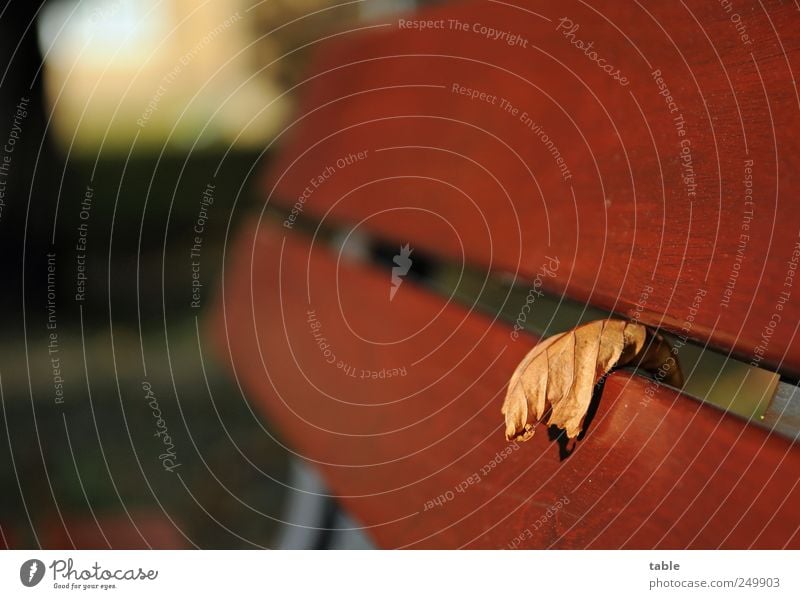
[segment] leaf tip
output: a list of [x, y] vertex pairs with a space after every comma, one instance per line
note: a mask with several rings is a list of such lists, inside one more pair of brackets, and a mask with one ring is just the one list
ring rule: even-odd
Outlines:
[[535, 431], [532, 424], [525, 424], [521, 431], [511, 422], [507, 422], [507, 425], [505, 435], [506, 441], [524, 442], [533, 437]]

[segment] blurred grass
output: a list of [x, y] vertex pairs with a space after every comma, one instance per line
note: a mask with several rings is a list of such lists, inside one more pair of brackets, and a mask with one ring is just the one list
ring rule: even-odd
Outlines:
[[[62, 405], [54, 404], [43, 297], [33, 286], [27, 295], [27, 345], [19, 330], [8, 329], [0, 342], [3, 395], [0, 454], [0, 526], [21, 547], [34, 547], [52, 534], [59, 508], [68, 524], [96, 514], [99, 519], [123, 513], [124, 508], [140, 513], [169, 514], [196, 545], [207, 548], [269, 546], [276, 527], [273, 517], [280, 516], [285, 487], [270, 479], [285, 480], [287, 457], [254, 406], [250, 405], [226, 369], [217, 362], [214, 342], [205, 334], [219, 280], [227, 228], [234, 236], [242, 217], [261, 208], [252, 168], [263, 161], [257, 153], [208, 151], [187, 157], [171, 155], [104, 159], [96, 164], [88, 158], [69, 165], [70, 178], [61, 200], [55, 250], [58, 256], [58, 331], [66, 400]], [[213, 208], [204, 233], [201, 274], [204, 286], [201, 310], [190, 309], [191, 289], [190, 249], [203, 189], [219, 164]], [[89, 222], [87, 296], [80, 306], [74, 299], [76, 267], [74, 258], [80, 205], [86, 185], [94, 187], [94, 201]], [[158, 457], [163, 447], [140, 383], [146, 379], [153, 387], [181, 464], [175, 473], [165, 472]], [[235, 196], [241, 192], [238, 207], [233, 210]], [[140, 294], [137, 302], [137, 255]], [[144, 376], [142, 351], [148, 368]]]

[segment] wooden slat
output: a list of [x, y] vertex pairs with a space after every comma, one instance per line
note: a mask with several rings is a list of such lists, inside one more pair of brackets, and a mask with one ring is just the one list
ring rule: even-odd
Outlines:
[[[332, 490], [381, 547], [484, 547], [635, 548], [800, 547], [800, 452], [783, 439], [660, 387], [648, 399], [647, 380], [624, 373], [611, 375], [585, 437], [571, 456], [560, 460], [559, 446], [540, 428], [532, 440], [513, 449], [504, 441], [500, 405], [510, 373], [535, 340], [524, 337], [512, 342], [509, 327], [454, 305], [406, 282], [389, 302], [390, 274], [344, 260], [327, 249], [311, 246], [308, 238], [275, 225], [245, 227], [230, 250], [216, 332], [219, 347], [249, 396], [276, 425], [291, 448], [320, 468]], [[384, 369], [404, 372], [391, 380], [361, 378], [363, 370], [380, 372]], [[342, 360], [355, 373], [336, 366]]]
[[[291, 207], [308, 188], [301, 210], [307, 215], [352, 223], [402, 244], [485, 267], [533, 278], [548, 254], [562, 261], [551, 288], [607, 309], [630, 313], [651, 285], [640, 319], [679, 331], [691, 317], [690, 334], [749, 359], [800, 374], [800, 346], [796, 337], [800, 308], [794, 278], [800, 229], [796, 196], [800, 190], [797, 66], [800, 61], [800, 14], [792, 3], [743, 1], [734, 4], [751, 42], [743, 41], [730, 15], [718, 2], [603, 3], [593, 6], [580, 2], [537, 3], [532, 10], [494, 2], [453, 3], [417, 18], [444, 19], [445, 28], [419, 32], [400, 28], [397, 20], [368, 34], [341, 36], [319, 48], [316, 74], [301, 85], [302, 105], [295, 122], [280, 139], [282, 151], [265, 184], [265, 199]], [[579, 25], [572, 40], [593, 41], [598, 55], [619, 68], [630, 83], [622, 87], [558, 30], [560, 17]], [[471, 30], [475, 23], [524, 36], [527, 47], [491, 40]], [[455, 83], [496, 96], [495, 104], [452, 92]], [[682, 180], [682, 143], [689, 149], [696, 189]], [[660, 91], [654, 72], [659, 69], [676, 105], [674, 113]], [[449, 29], [449, 18], [468, 24], [468, 31]], [[567, 178], [551, 151], [556, 148], [570, 172]], [[337, 160], [361, 152], [367, 156], [348, 165]], [[745, 179], [752, 176], [752, 205], [747, 204]], [[499, 104], [504, 97], [520, 112], [512, 115]], [[542, 129], [525, 126], [523, 111]], [[693, 309], [699, 289], [706, 295]]]

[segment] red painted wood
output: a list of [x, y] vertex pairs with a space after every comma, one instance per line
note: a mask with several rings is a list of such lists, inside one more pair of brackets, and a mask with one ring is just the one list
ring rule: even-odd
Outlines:
[[187, 544], [183, 536], [163, 514], [133, 511], [130, 515], [98, 515], [97, 521], [89, 515], [68, 517], [66, 531], [60, 519], [55, 517], [39, 531], [42, 548], [50, 550], [93, 549], [186, 549]]
[[[469, 548], [635, 548], [800, 547], [800, 451], [785, 440], [661, 387], [648, 399], [647, 380], [621, 372], [610, 376], [588, 433], [571, 456], [561, 461], [557, 446], [540, 427], [533, 439], [514, 450], [504, 441], [500, 405], [510, 373], [535, 340], [524, 337], [512, 342], [511, 329], [405, 282], [389, 302], [390, 274], [343, 260], [326, 249], [311, 246], [307, 237], [276, 225], [247, 226], [231, 248], [215, 330], [218, 347], [249, 395], [298, 454], [316, 464], [337, 496], [381, 547]], [[361, 378], [362, 370], [379, 372], [401, 368], [405, 374], [391, 379]]]
[[[800, 230], [797, 199], [800, 188], [799, 112], [800, 14], [792, 3], [743, 1], [733, 3], [751, 43], [742, 39], [726, 8], [715, 2], [586, 3], [569, 1], [554, 3], [454, 3], [413, 18], [442, 19], [445, 29], [403, 30], [396, 19], [367, 33], [342, 35], [320, 45], [315, 73], [299, 89], [303, 101], [295, 122], [279, 140], [281, 153], [265, 184], [265, 198], [291, 207], [308, 190], [298, 207], [308, 216], [350, 223], [414, 248], [531, 278], [549, 254], [562, 260], [552, 289], [606, 308], [629, 313], [652, 284], [641, 320], [679, 331], [691, 315], [690, 336], [732, 349], [747, 361], [764, 354], [766, 364], [800, 374], [800, 344], [796, 338], [800, 307], [794, 276]], [[597, 55], [621, 70], [630, 83], [620, 86], [571, 41], [593, 41]], [[493, 40], [471, 29], [478, 24], [525, 37], [527, 48]], [[696, 189], [683, 181], [682, 143], [690, 154]], [[454, 83], [487, 93], [485, 101], [452, 92]], [[557, 27], [562, 16], [580, 26], [568, 40]], [[658, 69], [676, 105], [673, 113], [654, 74]], [[566, 179], [552, 153], [555, 147], [570, 171]], [[699, 288], [708, 292], [694, 314], [691, 306]], [[366, 151], [366, 158], [347, 164], [336, 161]], [[752, 177], [753, 205], [745, 204], [748, 177]], [[523, 123], [523, 111], [542, 128], [535, 131]], [[448, 18], [467, 24], [468, 32], [450, 28]], [[503, 97], [520, 112], [513, 115], [500, 106]], [[745, 172], [745, 160], [753, 160], [752, 173]]]

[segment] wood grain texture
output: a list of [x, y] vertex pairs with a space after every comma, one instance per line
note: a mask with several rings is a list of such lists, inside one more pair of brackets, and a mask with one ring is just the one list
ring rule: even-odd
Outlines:
[[[218, 348], [252, 401], [258, 405], [298, 455], [317, 465], [334, 492], [380, 547], [449, 548], [635, 548], [800, 547], [800, 452], [785, 440], [632, 375], [618, 372], [608, 379], [598, 409], [572, 456], [560, 460], [558, 444], [540, 427], [533, 439], [515, 449], [504, 441], [500, 407], [510, 373], [535, 340], [525, 336], [512, 342], [510, 328], [406, 283], [389, 302], [390, 274], [342, 258], [279, 225], [253, 224], [242, 230], [231, 250], [215, 327]], [[383, 372], [403, 370], [397, 378], [361, 378], [364, 371]]]
[[[562, 260], [551, 290], [628, 315], [646, 294], [640, 319], [734, 351], [739, 357], [800, 374], [800, 345], [797, 339], [800, 303], [794, 279], [800, 230], [798, 211], [800, 102], [796, 85], [800, 51], [800, 14], [792, 3], [743, 1], [734, 3], [741, 27], [718, 2], [583, 3], [459, 2], [408, 19], [442, 20], [444, 28], [421, 31], [402, 28], [396, 19], [365, 33], [347, 33], [320, 45], [314, 73], [298, 88], [303, 102], [294, 122], [280, 138], [280, 158], [265, 180], [265, 201], [299, 206], [305, 215], [346, 223], [428, 252], [532, 279], [547, 254]], [[624, 86], [600, 68], [576, 43], [592, 41], [596, 57], [614, 65], [630, 82]], [[484, 36], [482, 26], [522, 37], [513, 45]], [[473, 99], [453, 89], [455, 84], [487, 94]], [[337, 166], [338, 159], [366, 151], [366, 158]], [[467, 31], [451, 27], [449, 18], [467, 24]], [[698, 290], [707, 292], [693, 308]]]

